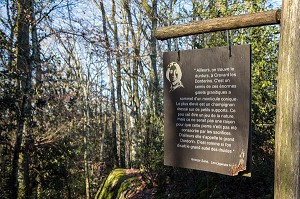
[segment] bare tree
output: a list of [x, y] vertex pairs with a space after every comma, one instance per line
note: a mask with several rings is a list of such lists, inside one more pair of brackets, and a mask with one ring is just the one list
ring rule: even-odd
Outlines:
[[[137, 154], [137, 152], [135, 151], [137, 147], [137, 143], [138, 135], [140, 132], [141, 125], [140, 122], [140, 104], [139, 87], [139, 83], [138, 85], [139, 79], [139, 75], [140, 57], [140, 50], [137, 41], [136, 37], [136, 33], [133, 26], [133, 23], [130, 4], [131, 4], [130, 0], [123, 0], [123, 3], [124, 9], [127, 15], [127, 17], [129, 28], [131, 35], [133, 50], [133, 57], [132, 78], [133, 83], [132, 104], [132, 110], [130, 114], [134, 121], [134, 128], [133, 143], [132, 154]], [[134, 161], [135, 157], [133, 157]]]
[[112, 66], [111, 51], [111, 45], [109, 41], [108, 33], [107, 28], [107, 17], [102, 0], [99, 1], [99, 4], [94, 0], [95, 5], [100, 8], [102, 15], [102, 24], [104, 37], [106, 54], [107, 66], [109, 76], [110, 94], [111, 94], [110, 99], [110, 103], [112, 115], [112, 153], [114, 165], [116, 167], [120, 166], [119, 165], [119, 161], [117, 149], [116, 121], [116, 117], [115, 92], [113, 74]]
[[112, 0], [112, 18], [113, 28], [114, 46], [116, 61], [116, 77], [117, 97], [118, 111], [119, 131], [119, 138], [120, 142], [119, 149], [119, 153], [120, 163], [119, 161], [120, 166], [124, 168], [125, 166], [125, 125], [124, 121], [122, 96], [121, 73], [121, 60], [120, 45], [118, 31], [118, 26], [116, 20], [116, 5], [115, 0]]

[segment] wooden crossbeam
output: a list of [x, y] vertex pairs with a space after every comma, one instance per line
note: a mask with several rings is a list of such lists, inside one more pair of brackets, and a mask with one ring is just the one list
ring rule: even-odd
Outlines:
[[271, 11], [261, 12], [257, 13], [240, 15], [236, 16], [230, 16], [221, 18], [217, 18], [208, 20], [192, 22], [180, 25], [176, 25], [164, 27], [159, 27], [156, 31], [155, 35], [157, 39], [162, 40], [179, 37], [192, 35], [204, 33], [220, 31], [227, 30], [242, 28], [261, 26], [268, 25], [279, 24], [281, 17], [281, 10], [273, 10]]

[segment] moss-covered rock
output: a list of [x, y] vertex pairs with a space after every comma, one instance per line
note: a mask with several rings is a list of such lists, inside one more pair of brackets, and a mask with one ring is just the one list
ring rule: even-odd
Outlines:
[[102, 184], [99, 189], [95, 197], [95, 199], [119, 199], [130, 198], [130, 195], [137, 192], [137, 191], [140, 187], [144, 187], [143, 185], [144, 183], [142, 179], [142, 173], [140, 170], [124, 169], [116, 169], [111, 172], [107, 178]]

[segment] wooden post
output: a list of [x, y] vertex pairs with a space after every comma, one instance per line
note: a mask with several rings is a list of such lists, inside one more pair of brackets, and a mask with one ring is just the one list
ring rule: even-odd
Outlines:
[[277, 102], [275, 146], [275, 180], [274, 185], [275, 191], [274, 198], [279, 199], [288, 198], [295, 199], [300, 197], [299, 175], [300, 135], [300, 0], [295, 0], [291, 1], [283, 1], [281, 28], [280, 48], [279, 55], [278, 85], [277, 94]]
[[162, 40], [172, 38], [197, 34], [211, 32], [234, 29], [250, 27], [261, 26], [266, 25], [279, 24], [280, 22], [281, 10], [271, 10], [273, 11], [262, 12], [251, 14], [247, 14], [243, 15], [226, 17], [222, 18], [218, 18], [202, 21], [197, 21], [181, 25], [176, 25], [165, 27], [158, 28], [155, 35], [157, 39]]

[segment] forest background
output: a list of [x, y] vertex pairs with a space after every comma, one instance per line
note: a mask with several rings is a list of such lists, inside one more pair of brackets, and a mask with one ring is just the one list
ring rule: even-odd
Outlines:
[[134, 0], [44, 0], [1, 0], [0, 5], [0, 151], [0, 198], [93, 198], [101, 184], [113, 168], [132, 168], [144, 170], [143, 177], [149, 189], [155, 188], [154, 196], [158, 198], [273, 198], [274, 162], [274, 132], [276, 104], [276, 86], [279, 38], [279, 26], [270, 26], [232, 30], [229, 34], [232, 45], [252, 44], [252, 177], [232, 177], [192, 170], [168, 167], [163, 165], [163, 95], [162, 52], [168, 51], [228, 46], [226, 32], [210, 33], [162, 41], [157, 41], [154, 34], [157, 27], [184, 23], [192, 21], [264, 11], [277, 8], [278, 4], [273, 1], [263, 0], [164, 0], [160, 1]]

